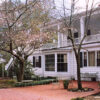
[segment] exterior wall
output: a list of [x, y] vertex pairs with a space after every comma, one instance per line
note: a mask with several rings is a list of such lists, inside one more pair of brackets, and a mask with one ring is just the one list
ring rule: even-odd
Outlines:
[[[44, 77], [48, 76], [52, 76], [61, 78], [66, 79], [71, 79], [69, 78], [74, 77], [77, 81], [77, 66], [75, 57], [74, 53], [75, 52], [70, 49], [70, 51], [67, 51], [70, 48], [66, 48], [67, 60], [68, 64], [68, 72], [57, 72], [57, 53], [59, 53], [66, 53], [62, 51], [62, 52], [59, 51], [57, 52], [56, 51], [54, 52], [48, 50], [47, 53], [43, 53], [39, 54], [41, 53], [35, 54], [40, 56], [41, 54], [42, 60], [42, 67], [40, 68], [35, 68], [33, 69], [36, 75], [44, 76]], [[97, 43], [93, 44], [92, 42], [98, 42], [100, 43], [100, 34], [96, 34], [94, 35], [87, 36], [85, 40], [84, 41], [85, 46], [84, 44], [83, 47], [82, 52], [85, 51], [85, 52], [88, 51], [95, 51], [100, 50], [100, 44]], [[45, 55], [48, 54], [55, 54], [55, 71], [45, 71]], [[70, 41], [67, 40], [67, 36], [64, 34], [58, 32], [58, 48], [62, 47], [69, 46], [71, 45]], [[90, 67], [89, 66], [81, 68], [81, 73], [97, 73], [98, 77], [97, 81], [98, 80], [100, 80], [100, 67], [94, 66], [96, 67]], [[81, 34], [80, 38], [76, 41], [78, 44], [83, 37], [84, 35], [84, 17], [81, 17], [80, 20], [80, 30]], [[58, 26], [58, 31], [60, 28], [59, 23], [57, 26]], [[30, 60], [32, 59], [31, 57]], [[91, 44], [88, 44], [89, 43]]]
[[[67, 56], [67, 51], [66, 53], [64, 52], [59, 52], [59, 53], [56, 52], [51, 54], [55, 54], [55, 71], [45, 71], [44, 69], [44, 76], [46, 77], [47, 76], [58, 77], [60, 79], [69, 79], [70, 78], [69, 67], [67, 72], [57, 72], [57, 54], [60, 54], [58, 53], [63, 54], [66, 54]], [[67, 58], [68, 60], [68, 55]], [[68, 66], [67, 65], [67, 67], [68, 67]]]
[[[68, 51], [64, 52], [55, 52], [43, 54], [41, 56], [42, 59], [41, 58], [42, 62], [41, 60], [42, 64], [41, 62], [41, 68], [33, 68], [33, 73], [34, 71], [35, 75], [47, 77], [47, 76], [58, 77], [58, 78], [63, 80], [64, 79], [69, 79], [74, 76], [73, 63], [72, 62], [74, 61], [72, 55], [73, 57], [73, 53], [70, 51], [66, 52]], [[62, 54], [66, 54], [67, 56], [67, 64], [68, 62], [67, 69], [68, 69], [67, 72], [57, 72], [57, 54], [60, 54], [58, 53]], [[45, 71], [45, 55], [49, 55], [47, 54], [55, 54], [55, 71]], [[32, 57], [31, 55], [29, 59], [32, 61], [33, 57], [34, 56], [40, 56], [40, 55], [32, 55]]]
[[33, 66], [33, 56], [41, 56], [41, 68], [36, 67], [32, 69], [34, 74], [39, 76], [43, 76], [44, 72], [43, 73], [44, 67], [43, 69], [44, 63], [44, 57], [41, 53], [37, 52], [39, 53], [35, 53], [30, 56], [29, 55], [28, 61], [30, 61]]
[[[92, 67], [89, 66], [81, 68], [81, 73], [97, 73], [97, 80], [99, 80], [100, 82], [100, 67], [98, 66], [94, 66]], [[97, 47], [87, 48], [87, 51], [100, 51], [100, 46]], [[86, 50], [81, 50], [84, 51]]]
[[[74, 77], [77, 81], [77, 66], [75, 57], [74, 52], [75, 51], [73, 51], [69, 50], [71, 51], [62, 52], [58, 51], [60, 52], [53, 52], [49, 53], [51, 52], [46, 53], [42, 53], [41, 56], [41, 61], [42, 59], [41, 63], [42, 62], [41, 64], [41, 68], [33, 68], [34, 73], [37, 75], [47, 77], [48, 76], [57, 77], [61, 79], [71, 79], [69, 78]], [[62, 54], [61, 53], [64, 54], [66, 53], [67, 55], [68, 71], [66, 72], [57, 72], [57, 54], [60, 54], [58, 53]], [[47, 54], [55, 54], [55, 71], [45, 71], [45, 55], [49, 55]], [[95, 67], [91, 67], [87, 66], [88, 67], [82, 67], [81, 69], [81, 73], [97, 73], [98, 77], [97, 81], [98, 80], [100, 80], [100, 67], [94, 66]], [[96, 51], [100, 50], [100, 46], [98, 44], [98, 47], [94, 47], [94, 45], [91, 46], [93, 47], [89, 47], [89, 44], [88, 47], [86, 46], [85, 45], [83, 50], [82, 48], [82, 52], [86, 52], [86, 50], [89, 51]], [[30, 59], [32, 61], [33, 56], [31, 56]], [[38, 55], [34, 55], [36, 56], [40, 56], [39, 53]], [[86, 80], [90, 80], [87, 78], [87, 79], [85, 78]]]
[[[75, 57], [74, 52], [75, 51], [69, 51], [71, 52], [67, 52], [68, 58], [68, 65], [69, 71], [68, 72], [70, 77], [74, 77], [76, 81], [77, 79], [77, 66]], [[84, 65], [81, 69], [81, 73], [97, 73], [97, 82], [99, 80], [100, 82], [100, 67], [95, 66], [91, 67], [90, 66], [84, 67]], [[83, 52], [89, 51], [87, 52], [92, 51], [100, 51], [100, 46], [99, 44], [96, 48], [93, 44], [90, 48], [89, 46], [88, 44], [88, 46], [84, 46], [84, 49], [82, 49], [82, 53]], [[88, 81], [92, 79], [88, 78], [85, 78], [85, 80], [89, 80]], [[83, 77], [82, 80], [84, 80]]]

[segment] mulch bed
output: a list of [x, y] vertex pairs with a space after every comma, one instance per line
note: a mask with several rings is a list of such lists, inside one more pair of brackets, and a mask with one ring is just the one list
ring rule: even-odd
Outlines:
[[68, 91], [75, 92], [89, 92], [94, 90], [95, 89], [84, 87], [86, 88], [83, 88], [80, 90], [77, 88], [68, 89]]

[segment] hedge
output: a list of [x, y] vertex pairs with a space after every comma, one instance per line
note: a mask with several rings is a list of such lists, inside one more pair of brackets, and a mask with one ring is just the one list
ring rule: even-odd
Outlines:
[[49, 84], [53, 82], [57, 82], [57, 79], [46, 79], [48, 80], [44, 79], [46, 80], [35, 81], [29, 82], [17, 82], [15, 85], [15, 87], [20, 87], [31, 86], [40, 85]]

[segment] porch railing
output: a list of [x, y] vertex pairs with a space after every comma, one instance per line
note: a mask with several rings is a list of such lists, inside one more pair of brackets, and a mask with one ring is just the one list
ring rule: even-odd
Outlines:
[[[95, 34], [97, 35], [93, 35], [87, 36], [83, 42], [84, 43], [99, 42], [100, 40], [100, 34]], [[61, 44], [61, 47], [69, 46], [73, 44], [71, 42], [68, 38], [68, 40], [63, 40]], [[80, 43], [81, 39], [81, 37], [75, 39], [75, 44], [76, 44]]]

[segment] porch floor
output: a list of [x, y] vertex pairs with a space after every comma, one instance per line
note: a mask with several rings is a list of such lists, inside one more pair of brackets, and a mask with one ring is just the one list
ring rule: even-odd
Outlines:
[[[4, 89], [0, 89], [0, 100], [71, 100], [73, 98], [79, 97], [83, 97], [93, 94], [100, 92], [100, 89], [98, 87], [98, 83], [96, 82], [82, 82], [83, 87], [87, 87], [95, 89], [93, 90], [95, 91], [87, 92], [70, 92], [64, 89], [63, 86], [62, 82], [59, 83], [61, 84], [53, 84], [45, 85], [33, 86], [29, 87], [15, 88]], [[77, 86], [76, 81], [74, 81], [72, 87], [70, 83], [69, 88], [71, 87], [75, 88]]]

